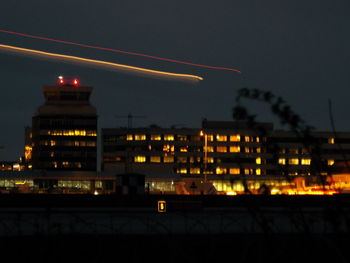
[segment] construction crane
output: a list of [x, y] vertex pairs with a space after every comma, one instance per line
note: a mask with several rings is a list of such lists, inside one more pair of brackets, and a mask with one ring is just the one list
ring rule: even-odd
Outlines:
[[131, 129], [132, 127], [132, 120], [135, 118], [146, 118], [146, 116], [140, 115], [132, 115], [130, 112], [128, 115], [124, 116], [118, 115], [114, 115], [115, 118], [127, 118], [128, 120], [128, 129]]

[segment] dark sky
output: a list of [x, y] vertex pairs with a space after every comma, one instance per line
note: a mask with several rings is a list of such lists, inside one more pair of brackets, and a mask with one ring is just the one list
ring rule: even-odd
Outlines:
[[[180, 82], [149, 79], [92, 68], [0, 53], [1, 96], [0, 115], [1, 120], [0, 141], [6, 148], [0, 151], [0, 160], [17, 160], [22, 153], [24, 126], [31, 124], [31, 117], [39, 105], [43, 103], [41, 86], [54, 84], [58, 75], [79, 77], [83, 85], [90, 85], [94, 87], [92, 102], [98, 109], [100, 127], [126, 126], [126, 119], [116, 119], [113, 115], [146, 115], [146, 119], [134, 119], [134, 127], [156, 123], [162, 126], [177, 124], [189, 127], [199, 127], [203, 117], [213, 120], [231, 120], [231, 110], [237, 90], [244, 86], [271, 91], [281, 96], [310, 124], [321, 130], [331, 130], [328, 109], [328, 99], [332, 100], [335, 123], [338, 130], [349, 130], [348, 112], [350, 80], [349, 67], [350, 28], [349, 1], [310, 0], [306, 1], [278, 0], [274, 1], [196, 0], [175, 1], [153, 0], [111, 0], [107, 1], [69, 0], [55, 1], [3, 0], [0, 7], [0, 28], [30, 34], [136, 52], [210, 65], [237, 68], [243, 72], [243, 77], [233, 72], [203, 69], [142, 58], [58, 44], [0, 33], [0, 43], [111, 61], [125, 64], [181, 73], [195, 74], [205, 78], [198, 86]], [[256, 113], [261, 121], [276, 121], [264, 104], [247, 103], [252, 113]]]

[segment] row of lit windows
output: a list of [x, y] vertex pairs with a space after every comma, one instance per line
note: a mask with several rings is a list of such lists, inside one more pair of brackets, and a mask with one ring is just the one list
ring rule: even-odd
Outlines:
[[[146, 156], [134, 156], [134, 162], [143, 163], [145, 163], [147, 160]], [[161, 158], [163, 157], [159, 156], [150, 156], [149, 161], [152, 163], [160, 163], [162, 159]], [[164, 157], [163, 158], [163, 162], [167, 163], [171, 163], [175, 161], [174, 156], [166, 156]], [[180, 163], [187, 163], [188, 160], [187, 157], [177, 157], [177, 162]], [[190, 157], [190, 163], [199, 162], [201, 161], [201, 157]], [[203, 161], [207, 163], [214, 163], [214, 158], [212, 157], [205, 157], [207, 158], [203, 158]], [[259, 164], [266, 163], [266, 160], [259, 157], [257, 157], [256, 160], [256, 164]], [[116, 157], [119, 159], [115, 159], [120, 161], [121, 160], [120, 157]]]
[[[228, 152], [235, 153], [243, 152], [248, 153], [261, 153], [261, 149], [260, 147], [254, 148], [250, 147], [232, 146], [215, 146], [216, 152], [224, 153]], [[204, 151], [209, 152], [214, 152], [214, 147], [212, 146], [206, 146], [208, 147], [204, 147]]]
[[[241, 174], [241, 172], [246, 175], [260, 175], [262, 174], [262, 170], [260, 168], [256, 169], [248, 168], [243, 169], [237, 168], [227, 168], [217, 167], [213, 170], [206, 171], [206, 174], [210, 174], [225, 175], [223, 174], [237, 175]], [[183, 167], [181, 168], [177, 168], [176, 173], [181, 174], [201, 174], [201, 169], [199, 168], [187, 168]]]
[[52, 167], [55, 168], [61, 167], [62, 168], [82, 168], [82, 163], [80, 162], [70, 162], [66, 161], [60, 162], [55, 161], [53, 162], [52, 163]]
[[[235, 153], [243, 152], [248, 153], [261, 153], [261, 149], [260, 147], [254, 148], [250, 147], [232, 146], [226, 147], [228, 146], [215, 146], [217, 147], [211, 146], [204, 146], [203, 148], [203, 152], [214, 152], [214, 148], [217, 152], [224, 153], [228, 152]], [[163, 145], [163, 151], [166, 152], [174, 152], [175, 150], [175, 146], [173, 145]], [[178, 148], [179, 153], [180, 152], [188, 152], [189, 148], [188, 146], [182, 146]], [[148, 145], [148, 150], [153, 150], [152, 145]], [[198, 151], [202, 150], [198, 146], [197, 151]]]
[[[146, 156], [134, 156], [134, 162], [139, 163], [145, 163], [146, 161]], [[151, 156], [150, 158], [150, 162], [155, 163], [160, 163], [162, 157], [158, 156]], [[163, 158], [163, 162], [166, 163], [173, 163], [174, 161], [174, 157], [172, 156], [164, 156]]]
[[[288, 165], [286, 164], [293, 165], [311, 165], [311, 159], [309, 158], [300, 158], [302, 159], [294, 158], [287, 159], [285, 158], [279, 158], [278, 161], [279, 164], [282, 165]], [[327, 159], [327, 163], [330, 167], [331, 166], [334, 164], [334, 160], [333, 159], [329, 159], [328, 161]]]
[[[140, 163], [144, 163], [148, 161], [153, 163], [160, 163], [162, 162], [167, 163], [171, 163], [175, 162], [175, 160], [174, 156], [167, 156], [163, 157], [159, 156], [150, 156], [148, 160], [146, 156], [134, 156], [133, 158], [134, 162]], [[190, 156], [192, 157], [178, 156], [180, 157], [176, 157], [176, 162], [179, 163], [186, 163], [188, 162], [193, 163], [197, 162], [198, 163], [202, 161], [209, 164], [214, 163], [214, 158], [212, 157], [205, 157], [203, 158]], [[278, 160], [278, 164], [283, 165], [288, 165], [286, 164], [293, 165], [311, 165], [311, 159], [309, 158], [304, 158], [300, 159], [296, 158], [292, 158], [288, 159], [284, 158], [279, 158]], [[262, 164], [266, 164], [266, 159], [259, 157], [255, 158], [255, 163], [259, 165]], [[327, 160], [327, 164], [330, 166], [334, 164], [334, 159], [329, 159], [331, 160]], [[121, 157], [115, 157], [116, 162], [117, 161], [122, 161]]]
[[[144, 134], [127, 134], [126, 136], [126, 140], [131, 141], [135, 140], [136, 141], [142, 140], [146, 140], [146, 135]], [[169, 135], [167, 134], [168, 135], [163, 135], [163, 140], [166, 141], [173, 141], [175, 140], [175, 136], [170, 134]], [[151, 135], [150, 138], [151, 140], [158, 141], [162, 140], [162, 135]]]
[[[212, 142], [214, 141], [214, 137], [218, 142], [228, 142], [226, 141], [235, 142], [242, 142], [240, 141], [249, 142], [258, 142], [258, 144], [261, 140], [260, 137], [250, 136], [242, 136], [237, 134], [235, 135], [226, 135], [218, 134], [214, 136], [214, 135], [210, 134], [206, 134], [207, 141]], [[160, 140], [169, 141], [174, 141], [175, 137], [180, 141], [187, 141], [189, 136], [185, 135], [181, 135], [165, 134], [164, 135], [158, 134], [152, 134], [149, 138], [154, 141], [162, 141]], [[131, 141], [135, 140], [136, 141], [140, 141], [147, 140], [147, 138], [146, 134], [127, 134], [126, 136], [126, 140]], [[200, 136], [191, 135], [193, 141], [198, 141], [200, 140]]]
[[42, 140], [41, 142], [40, 140], [40, 145], [47, 146], [58, 146], [81, 147], [95, 147], [96, 145], [96, 141], [64, 141], [46, 140]]
[[97, 135], [96, 131], [92, 130], [81, 130], [75, 129], [77, 130], [41, 130], [40, 133], [42, 135], [61, 136], [97, 136]]

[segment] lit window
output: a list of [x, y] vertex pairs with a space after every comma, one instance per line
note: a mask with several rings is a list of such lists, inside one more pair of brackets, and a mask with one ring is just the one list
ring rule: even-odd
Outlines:
[[207, 134], [207, 141], [212, 142], [214, 141], [214, 136], [211, 134]]
[[256, 137], [256, 142], [259, 143], [260, 142], [260, 138], [258, 137]]
[[231, 152], [240, 152], [240, 146], [231, 146], [229, 147], [230, 151]]
[[301, 161], [301, 165], [310, 165], [311, 163], [311, 159], [307, 158], [302, 158]]
[[229, 171], [230, 174], [240, 174], [240, 169], [238, 168], [230, 168]]
[[214, 163], [214, 158], [212, 157], [207, 157], [207, 163]]
[[244, 168], [244, 174], [247, 175], [252, 175], [253, 173], [253, 169], [250, 169], [246, 168], [245, 170]]
[[187, 169], [185, 168], [178, 168], [177, 171], [177, 173], [182, 174], [186, 174], [187, 173]]
[[255, 170], [256, 174], [257, 175], [261, 175], [261, 169], [259, 168]]
[[335, 161], [333, 159], [329, 159], [327, 162], [328, 166], [332, 166], [333, 165]]
[[250, 137], [248, 136], [243, 137], [245, 138], [245, 142], [250, 142]]
[[96, 146], [96, 142], [94, 141], [88, 141], [87, 143], [86, 141], [86, 146], [93, 147], [94, 147]]
[[250, 152], [250, 148], [249, 147], [245, 147], [245, 152], [248, 153]]
[[177, 162], [180, 163], [186, 163], [187, 161], [187, 157], [177, 157]]
[[50, 140], [50, 146], [56, 146], [56, 141], [52, 140]]
[[[75, 130], [74, 133], [75, 136], [86, 136], [87, 134], [88, 133], [84, 130]], [[89, 131], [88, 134], [88, 136], [96, 136], [96, 133], [92, 131]]]
[[227, 141], [227, 137], [228, 136], [224, 135], [217, 134], [216, 137], [217, 142], [218, 141], [225, 142]]
[[286, 163], [286, 159], [284, 158], [279, 158], [278, 160], [278, 164], [283, 165], [287, 164]]
[[207, 152], [214, 152], [214, 147], [212, 146], [207, 146]]
[[187, 146], [183, 147], [180, 147], [180, 152], [187, 152], [188, 151]]
[[129, 134], [127, 134], [126, 139], [128, 141], [132, 141], [133, 139], [133, 135]]
[[69, 167], [69, 162], [65, 161], [63, 162], [62, 163], [62, 167], [66, 168]]
[[161, 161], [161, 157], [159, 156], [151, 156], [150, 158], [150, 162], [155, 163], [160, 163]]
[[225, 168], [217, 167], [216, 170], [216, 174], [226, 174], [227, 173], [227, 169]]
[[177, 135], [177, 140], [182, 141], [187, 141], [187, 136], [185, 135]]
[[[97, 136], [97, 135], [96, 131], [92, 130], [88, 131], [86, 133], [86, 136], [93, 136]], [[85, 131], [82, 131], [83, 133], [84, 134]], [[85, 136], [85, 135], [82, 135], [84, 136]]]
[[163, 147], [163, 151], [166, 152], [174, 152], [175, 147], [173, 146], [175, 145], [164, 145]]
[[256, 148], [256, 153], [261, 153], [261, 148], [259, 147]]
[[261, 159], [262, 158], [258, 157], [256, 159], [256, 164], [261, 164]]
[[164, 159], [164, 163], [173, 163], [174, 161], [174, 157], [172, 156], [165, 156]]
[[136, 140], [146, 140], [146, 135], [142, 134], [136, 134], [134, 135], [135, 139]]
[[292, 158], [288, 160], [288, 164], [293, 165], [298, 165], [299, 163], [299, 159], [297, 158]]
[[216, 149], [217, 152], [227, 152], [227, 147], [225, 146], [217, 146]]
[[32, 158], [32, 147], [28, 145], [26, 145], [25, 148], [25, 160], [28, 161]]
[[335, 139], [332, 137], [328, 139], [328, 143], [330, 144], [334, 144], [335, 143]]
[[157, 141], [161, 140], [161, 135], [151, 135], [151, 140], [157, 140]]
[[164, 135], [164, 140], [167, 141], [174, 141], [174, 135]]
[[240, 142], [241, 138], [240, 135], [230, 135], [230, 141], [233, 142]]
[[144, 156], [135, 156], [134, 158], [134, 162], [138, 163], [142, 163], [146, 162], [146, 157]]
[[200, 168], [190, 168], [190, 174], [200, 174]]

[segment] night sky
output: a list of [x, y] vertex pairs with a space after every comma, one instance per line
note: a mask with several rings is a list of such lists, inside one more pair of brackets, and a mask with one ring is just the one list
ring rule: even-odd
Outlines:
[[[213, 120], [232, 120], [231, 113], [237, 90], [243, 86], [271, 91], [275, 94], [284, 97], [288, 104], [310, 124], [321, 130], [331, 130], [328, 108], [328, 99], [332, 101], [336, 130], [349, 131], [348, 109], [350, 90], [349, 58], [350, 36], [350, 1], [329, 1], [319, 0], [297, 1], [285, 0], [267, 1], [204, 0], [200, 1], [128, 0], [91, 1], [83, 0], [40, 1], [24, 0], [2, 0], [0, 6], [0, 29], [135, 52], [209, 65], [236, 68], [242, 71], [242, 76], [234, 72], [204, 69], [184, 65], [48, 42], [0, 33], [0, 43], [54, 52], [179, 73], [200, 75], [205, 79], [197, 85], [183, 82], [152, 79], [112, 72], [100, 69], [44, 60], [4, 53], [0, 53], [1, 96], [0, 113], [1, 122], [0, 144], [6, 147], [0, 151], [0, 160], [17, 160], [22, 153], [24, 137], [24, 126], [31, 125], [31, 117], [43, 102], [41, 86], [55, 84], [58, 75], [78, 77], [83, 85], [94, 86], [91, 102], [98, 110], [100, 128], [126, 126], [128, 120], [114, 116], [131, 114], [147, 116], [133, 121], [134, 127], [156, 124], [165, 127], [176, 125], [187, 127], [200, 127], [202, 118]], [[261, 121], [278, 123], [266, 106], [260, 103], [246, 103], [252, 113], [256, 113]]]

